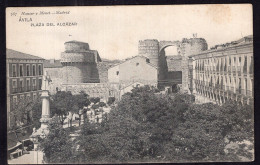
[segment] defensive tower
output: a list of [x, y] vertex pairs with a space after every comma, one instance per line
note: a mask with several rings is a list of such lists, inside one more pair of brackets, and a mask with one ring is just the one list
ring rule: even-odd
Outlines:
[[99, 83], [99, 76], [97, 66], [97, 62], [100, 62], [101, 60], [97, 51], [95, 50], [90, 50], [89, 47], [88, 43], [81, 42], [77, 41], [68, 41], [70, 42], [65, 42], [65, 52], [62, 52], [61, 55], [62, 72], [63, 76], [63, 83], [67, 84], [82, 83]]

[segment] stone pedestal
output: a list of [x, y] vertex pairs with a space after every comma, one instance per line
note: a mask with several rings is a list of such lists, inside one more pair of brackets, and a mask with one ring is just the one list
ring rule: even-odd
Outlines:
[[[39, 138], [45, 138], [49, 132], [48, 126], [48, 122], [51, 120], [50, 115], [50, 108], [49, 99], [49, 95], [47, 90], [43, 90], [42, 93], [42, 97], [41, 95], [42, 101], [42, 118], [40, 119], [41, 125], [41, 126], [38, 130], [34, 130], [31, 136], [30, 137], [31, 140], [34, 144], [34, 151], [37, 151], [33, 153], [38, 153], [37, 149], [38, 151]], [[37, 162], [38, 160], [38, 155], [37, 158], [35, 156]], [[37, 163], [39, 163], [38, 161]]]
[[47, 90], [43, 90], [45, 91], [42, 91], [42, 97], [41, 95], [42, 101], [42, 118], [40, 120], [41, 124], [41, 128], [39, 129], [47, 129], [48, 127], [48, 123], [50, 119], [51, 121], [50, 114], [50, 110], [49, 95]]

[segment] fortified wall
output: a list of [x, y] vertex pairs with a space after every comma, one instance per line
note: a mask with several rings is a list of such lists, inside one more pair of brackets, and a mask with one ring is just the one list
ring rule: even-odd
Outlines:
[[[171, 85], [177, 82], [182, 84], [182, 91], [188, 91], [188, 83], [189, 85], [188, 76], [189, 71], [188, 66], [188, 56], [194, 54], [201, 52], [208, 49], [208, 46], [206, 40], [202, 38], [192, 38], [188, 39], [184, 38], [182, 41], [159, 41], [155, 39], [151, 39], [139, 41], [138, 50], [140, 56], [144, 56], [150, 59], [150, 63], [158, 67], [158, 73], [159, 71], [158, 80], [158, 84], [163, 86], [167, 85]], [[177, 57], [173, 57], [167, 58], [165, 54], [165, 48], [170, 46], [176, 46], [178, 51]], [[179, 80], [180, 76], [180, 70], [181, 72], [181, 80]]]
[[65, 52], [62, 52], [61, 55], [62, 72], [63, 76], [63, 83], [96, 83], [100, 82], [99, 77], [99, 75], [97, 67], [97, 62], [101, 61], [101, 60], [97, 51], [95, 50], [89, 50], [89, 46], [88, 43], [86, 43], [75, 41], [70, 41], [65, 43]]
[[[86, 43], [75, 41], [70, 41], [65, 43], [65, 51], [61, 53], [61, 60], [51, 61], [44, 64], [44, 68], [48, 73], [52, 79], [50, 92], [53, 94], [58, 90], [65, 91], [70, 91], [74, 94], [84, 91], [92, 97], [98, 97], [106, 99], [109, 97], [118, 97], [120, 90], [134, 83], [132, 79], [128, 81], [119, 83], [112, 83], [107, 81], [107, 72], [108, 68], [115, 64], [120, 63], [120, 61], [112, 61], [108, 60], [102, 61], [97, 51], [95, 50], [90, 50], [88, 43]], [[191, 54], [200, 52], [207, 49], [207, 44], [204, 38], [192, 38], [190, 39], [184, 39], [181, 41], [167, 41], [149, 40], [139, 41], [138, 49], [139, 55], [146, 57], [149, 62], [158, 69], [158, 84], [150, 83], [147, 80], [147, 83], [143, 82], [143, 84], [162, 85], [172, 85], [177, 83], [182, 84], [182, 91], [188, 90], [188, 56]], [[164, 49], [170, 46], [177, 46], [178, 55], [176, 56], [166, 57]]]

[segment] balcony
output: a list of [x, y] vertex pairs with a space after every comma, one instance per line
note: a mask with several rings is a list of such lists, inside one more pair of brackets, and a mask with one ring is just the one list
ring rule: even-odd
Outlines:
[[236, 89], [236, 93], [238, 94], [242, 94], [242, 89]]
[[26, 87], [26, 92], [31, 91], [31, 87], [29, 86]]
[[248, 90], [247, 89], [247, 94], [246, 92], [247, 96], [253, 97], [252, 96], [252, 91]]
[[226, 86], [226, 91], [230, 90], [229, 89], [229, 86]]
[[241, 76], [241, 71], [240, 70], [236, 71], [238, 72], [238, 76]]
[[17, 93], [18, 92], [18, 88], [12, 88], [11, 93]]
[[17, 88], [17, 93], [21, 93], [25, 91], [25, 88], [23, 87], [19, 87], [21, 88]]
[[247, 91], [243, 89], [241, 89], [241, 93], [242, 95], [246, 95], [246, 93]]
[[32, 91], [36, 91], [37, 90], [37, 86], [32, 86], [31, 89], [32, 87]]

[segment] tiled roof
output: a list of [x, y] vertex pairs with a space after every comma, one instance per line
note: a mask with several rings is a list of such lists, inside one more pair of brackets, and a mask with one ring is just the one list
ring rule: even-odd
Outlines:
[[[120, 65], [126, 62], [135, 58], [137, 58], [141, 57], [139, 58], [150, 59], [146, 57], [141, 55], [138, 55], [130, 58], [125, 59], [125, 61], [123, 61], [120, 63], [118, 63], [108, 68], [108, 69], [111, 68], [116, 67], [114, 66]], [[157, 69], [158, 69], [156, 66], [150, 63], [145, 63], [147, 64]]]
[[45, 60], [44, 63], [44, 68], [57, 68], [62, 67], [62, 65], [60, 61], [61, 60], [57, 60], [51, 59], [53, 60]]
[[10, 49], [6, 49], [6, 58], [9, 59], [25, 59], [40, 60], [44, 60], [43, 58], [36, 56], [20, 52]]

